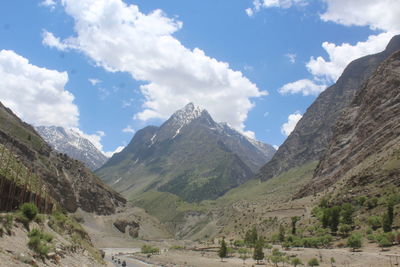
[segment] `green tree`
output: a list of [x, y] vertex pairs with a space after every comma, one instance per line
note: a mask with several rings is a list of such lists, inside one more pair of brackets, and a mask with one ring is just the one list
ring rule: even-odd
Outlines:
[[251, 230], [247, 231], [245, 235], [245, 239], [244, 242], [245, 242], [247, 246], [251, 247], [255, 247], [254, 246], [258, 239], [258, 235], [256, 227], [254, 226]]
[[391, 226], [393, 224], [394, 212], [394, 206], [395, 202], [393, 198], [389, 198], [387, 205], [387, 213], [389, 218], [389, 222]]
[[373, 230], [377, 230], [378, 228], [382, 226], [382, 218], [379, 216], [372, 216], [368, 218], [368, 223], [371, 227]]
[[246, 248], [241, 248], [238, 250], [239, 256], [239, 258], [243, 260], [243, 264], [245, 264], [246, 259], [250, 258], [249, 257], [249, 250]]
[[390, 242], [386, 235], [381, 235], [383, 236], [379, 237], [378, 243], [379, 245], [382, 249], [382, 250], [386, 247], [388, 247], [392, 245], [392, 242]]
[[283, 225], [280, 225], [279, 230], [279, 241], [282, 242], [285, 240], [285, 230]]
[[317, 266], [319, 266], [319, 263], [317, 259], [315, 258], [313, 258], [308, 261], [308, 266], [312, 267]]
[[350, 231], [351, 233], [352, 227], [350, 225], [344, 224], [340, 224], [339, 226], [339, 230], [338, 228], [340, 234], [343, 236], [347, 236], [349, 233]]
[[332, 232], [337, 232], [340, 219], [340, 215], [341, 209], [339, 206], [335, 206], [331, 208], [331, 212], [330, 225], [329, 225]]
[[224, 257], [225, 259], [227, 255], [227, 248], [226, 243], [224, 237], [221, 242], [221, 243], [218, 254], [221, 259], [222, 262]]
[[263, 247], [263, 243], [259, 241], [257, 241], [254, 247], [253, 259], [257, 261], [257, 264], [259, 264], [260, 260], [264, 259]]
[[383, 231], [386, 232], [391, 232], [392, 230], [392, 224], [390, 219], [390, 215], [387, 213], [385, 213], [382, 217], [382, 223]]
[[353, 211], [354, 211], [353, 207], [350, 203], [346, 203], [342, 205], [340, 214], [342, 218], [342, 222], [343, 224], [352, 225], [353, 223]]
[[354, 252], [355, 250], [355, 249], [363, 247], [362, 246], [362, 236], [358, 233], [354, 233], [348, 238], [347, 242], [347, 246], [353, 249]]
[[300, 217], [296, 216], [292, 217], [291, 216], [292, 230], [292, 234], [295, 235], [296, 235], [296, 225], [297, 223], [300, 219]]
[[298, 258], [296, 257], [291, 260], [291, 264], [295, 267], [297, 267], [299, 265], [303, 265], [302, 261]]

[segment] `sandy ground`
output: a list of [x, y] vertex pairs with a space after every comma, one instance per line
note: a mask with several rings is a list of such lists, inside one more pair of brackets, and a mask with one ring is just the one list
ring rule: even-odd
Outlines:
[[[285, 251], [288, 255], [299, 257], [303, 263], [307, 263], [312, 258], [317, 258], [320, 262], [320, 266], [325, 267], [331, 267], [330, 259], [335, 257], [335, 262], [334, 266], [369, 267], [390, 267], [395, 266], [396, 261], [393, 257], [391, 266], [389, 255], [400, 255], [400, 247], [392, 247], [391, 250], [382, 252], [379, 248], [373, 247], [368, 247], [358, 252], [353, 252], [348, 249], [308, 249], [304, 248]], [[222, 263], [215, 252], [207, 252], [203, 256], [201, 252], [184, 250], [177, 251], [172, 249], [171, 251], [163, 252], [159, 255], [153, 255], [148, 259], [146, 256], [139, 253], [133, 256], [138, 259], [150, 261], [155, 264], [165, 266], [217, 267], [222, 266], [228, 267], [243, 266], [256, 266], [256, 262], [251, 259], [247, 259], [245, 263], [236, 255], [226, 259]], [[273, 264], [264, 262], [260, 266], [274, 266]], [[265, 254], [269, 254], [269, 250], [265, 250]]]

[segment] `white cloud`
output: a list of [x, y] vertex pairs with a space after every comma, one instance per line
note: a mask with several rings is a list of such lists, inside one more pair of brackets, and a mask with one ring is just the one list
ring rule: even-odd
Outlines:
[[242, 132], [246, 137], [256, 140], [255, 132], [251, 131], [246, 131]]
[[51, 8], [49, 9], [54, 10], [55, 6], [56, 6], [56, 2], [53, 0], [43, 0], [40, 4], [41, 6], [45, 6]]
[[393, 36], [394, 34], [390, 32], [387, 32], [376, 35], [372, 35], [365, 42], [357, 42], [354, 46], [348, 43], [344, 43], [340, 45], [336, 45], [325, 41], [322, 46], [327, 53], [329, 59], [327, 60], [320, 56], [316, 58], [312, 57], [306, 66], [310, 73], [316, 77], [332, 82], [336, 81], [342, 73], [345, 67], [352, 61], [363, 56], [376, 53], [382, 51]]
[[246, 8], [248, 9], [245, 9], [246, 14], [251, 17], [251, 15], [252, 17], [254, 13], [252, 9], [250, 8]]
[[308, 5], [308, 4], [307, 0], [253, 0], [253, 5], [251, 8], [247, 8], [245, 11], [247, 15], [251, 17], [252, 15], [253, 17], [254, 13], [258, 12], [263, 8], [280, 8], [287, 9], [292, 7], [293, 6], [300, 6], [300, 7]]
[[10, 50], [0, 50], [0, 100], [3, 104], [11, 109], [21, 118], [25, 121], [34, 125], [74, 127], [78, 125], [79, 115], [78, 107], [73, 102], [75, 97], [64, 88], [68, 80], [68, 74], [65, 72], [60, 72], [43, 68], [30, 64], [27, 59]]
[[377, 29], [387, 31], [400, 31], [400, 1], [396, 0], [350, 0], [325, 0], [327, 7], [326, 12], [320, 16], [323, 21], [329, 21], [348, 26], [369, 26], [373, 31]]
[[311, 57], [306, 66], [308, 70], [313, 77], [313, 81], [305, 79], [284, 85], [279, 92], [296, 93], [302, 93], [305, 95], [313, 89], [323, 88], [327, 84], [335, 82], [340, 76], [345, 68], [351, 61], [364, 56], [380, 52], [384, 49], [392, 37], [400, 32], [400, 1], [396, 0], [385, 0], [381, 1], [371, 0], [323, 0], [326, 4], [326, 11], [320, 15], [321, 20], [328, 22], [328, 21], [347, 26], [367, 26], [374, 30], [379, 30], [382, 32], [369, 36], [367, 40], [358, 42], [356, 44], [344, 43], [339, 45], [329, 42], [324, 42], [322, 45], [327, 54], [326, 58], [321, 56], [315, 57]]
[[302, 116], [298, 111], [294, 113], [289, 115], [288, 117], [288, 121], [282, 125], [281, 129], [281, 133], [286, 136], [289, 136], [290, 134], [294, 129], [299, 120], [303, 117]]
[[317, 84], [313, 81], [307, 79], [303, 79], [290, 83], [286, 84], [282, 87], [279, 89], [279, 93], [283, 95], [301, 93], [305, 96], [310, 95], [317, 95], [321, 92], [325, 90], [326, 86], [327, 85], [319, 85]]
[[273, 145], [274, 149], [277, 150], [279, 149], [279, 146], [277, 145]]
[[95, 86], [103, 81], [100, 80], [95, 78], [91, 78], [87, 80], [93, 85], [94, 86]]
[[51, 33], [47, 31], [43, 31], [42, 34], [42, 44], [46, 46], [53, 47], [61, 51], [66, 51], [69, 47], [68, 45], [61, 42], [60, 38], [54, 36], [53, 33]]
[[127, 133], [135, 133], [135, 130], [132, 128], [133, 127], [129, 125], [123, 129], [122, 132]]
[[148, 14], [141, 13], [136, 5], [128, 5], [120, 0], [84, 0], [80, 1], [64, 0], [63, 4], [67, 13], [74, 18], [76, 35], [59, 42], [55, 41], [46, 43], [62, 50], [66, 47], [78, 50], [84, 53], [98, 65], [109, 71], [121, 71], [130, 73], [134, 79], [148, 82], [140, 88], [144, 98], [143, 111], [136, 114], [135, 119], [146, 120], [153, 118], [167, 118], [175, 111], [189, 102], [193, 102], [206, 108], [216, 120], [229, 122], [232, 126], [240, 131], [244, 131], [247, 115], [253, 104], [249, 99], [264, 96], [267, 92], [262, 92], [240, 72], [230, 69], [228, 64], [209, 57], [201, 50], [197, 48], [190, 50], [183, 46], [173, 35], [177, 31], [183, 27], [181, 22], [167, 17], [161, 10], [156, 10]]
[[123, 146], [118, 146], [114, 151], [106, 152], [105, 151], [105, 156], [109, 158], [110, 158], [116, 153], [118, 153], [122, 151], [125, 147]]
[[296, 60], [297, 55], [293, 53], [289, 53], [284, 56], [289, 60], [289, 61], [292, 65], [293, 64], [297, 61]]

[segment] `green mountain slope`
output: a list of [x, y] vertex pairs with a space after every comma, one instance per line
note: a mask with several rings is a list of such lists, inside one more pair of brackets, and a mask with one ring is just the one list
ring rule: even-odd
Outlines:
[[255, 140], [250, 140], [227, 126], [214, 122], [206, 110], [197, 107], [189, 103], [184, 109], [178, 111], [160, 127], [149, 126], [137, 132], [131, 142], [122, 152], [115, 155], [101, 168], [95, 172], [108, 184], [129, 198], [150, 190], [154, 190], [171, 193], [189, 202], [196, 202], [207, 199], [214, 199], [222, 195], [230, 189], [236, 187], [249, 179], [254, 174], [253, 170], [260, 166], [272, 156], [274, 150], [266, 145], [259, 147]]

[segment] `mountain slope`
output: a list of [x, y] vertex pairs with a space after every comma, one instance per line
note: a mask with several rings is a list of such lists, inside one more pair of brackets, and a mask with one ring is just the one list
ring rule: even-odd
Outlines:
[[340, 179], [344, 179], [344, 188], [351, 189], [353, 194], [357, 189], [364, 190], [372, 190], [366, 186], [373, 184], [383, 188], [389, 184], [399, 186], [400, 168], [400, 50], [383, 63], [359, 91], [349, 107], [345, 109], [335, 125], [332, 139], [314, 174], [313, 180], [301, 190], [297, 197], [301, 197], [324, 189], [334, 184]]
[[70, 212], [74, 212], [79, 208], [89, 212], [95, 212], [99, 214], [110, 214], [115, 212], [116, 207], [123, 205], [126, 200], [106, 185], [80, 162], [72, 159], [65, 155], [55, 152], [37, 133], [32, 126], [22, 121], [7, 108], [0, 103], [0, 141], [6, 148], [14, 153], [20, 162], [35, 174], [41, 178], [50, 192], [50, 195], [59, 202], [61, 206]]
[[363, 57], [352, 62], [348, 65], [341, 76], [336, 83], [322, 92], [314, 102], [307, 110], [292, 132], [286, 140], [279, 148], [272, 159], [265, 165], [257, 175], [257, 177], [263, 180], [269, 179], [276, 175], [288, 170], [294, 167], [298, 167], [306, 163], [319, 159], [323, 154], [332, 136], [332, 128], [334, 124], [344, 108], [349, 104], [360, 87], [376, 69], [378, 65], [395, 51], [400, 49], [400, 36], [394, 36], [385, 50], [380, 53]]
[[93, 170], [97, 169], [103, 165], [107, 161], [107, 157], [100, 151], [87, 139], [74, 129], [66, 129], [62, 127], [50, 126], [39, 126], [35, 127], [36, 131], [42, 136], [42, 138], [56, 150], [61, 153], [65, 153], [70, 157], [83, 162], [89, 169]]
[[159, 127], [149, 126], [137, 132], [128, 146], [121, 152], [114, 155], [97, 173], [104, 181], [125, 195], [131, 197], [139, 193], [154, 189], [175, 194], [187, 201], [200, 201], [204, 199], [213, 199], [221, 195], [231, 188], [238, 186], [252, 176], [257, 169], [271, 157], [274, 149], [267, 145], [254, 146], [251, 141], [225, 124], [219, 124], [214, 121], [207, 111], [190, 103], [182, 109], [173, 114], [164, 124]]

